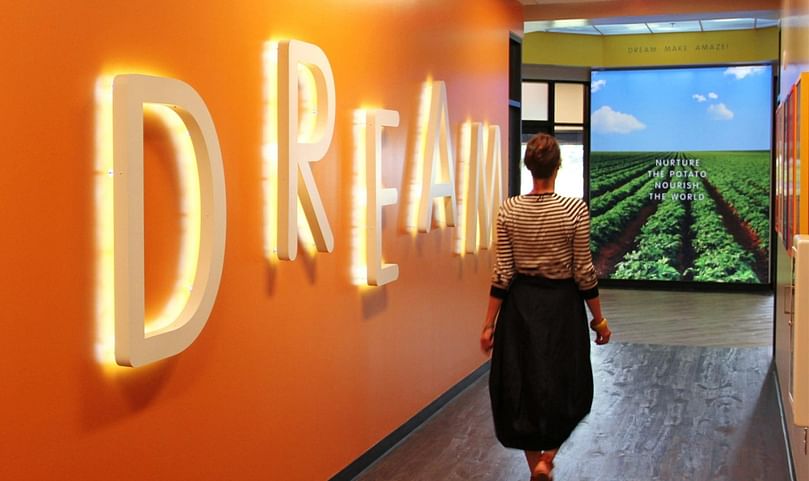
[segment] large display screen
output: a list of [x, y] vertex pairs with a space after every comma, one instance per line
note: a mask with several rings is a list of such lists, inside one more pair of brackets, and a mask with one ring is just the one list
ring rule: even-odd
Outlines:
[[758, 284], [770, 283], [770, 215], [772, 96], [772, 74], [770, 65], [724, 67], [593, 71], [591, 78], [591, 132], [589, 172], [592, 250], [600, 278], [628, 280]]

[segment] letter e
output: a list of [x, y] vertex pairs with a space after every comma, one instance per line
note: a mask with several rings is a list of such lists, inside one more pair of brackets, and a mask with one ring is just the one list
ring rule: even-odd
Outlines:
[[367, 276], [369, 285], [382, 286], [398, 279], [399, 269], [397, 264], [382, 264], [382, 207], [396, 204], [398, 200], [398, 191], [394, 188], [383, 188], [381, 184], [381, 159], [382, 127], [395, 127], [399, 125], [399, 115], [397, 111], [385, 110], [375, 110], [367, 112], [366, 157], [366, 189], [368, 201], [366, 242], [367, 250]]

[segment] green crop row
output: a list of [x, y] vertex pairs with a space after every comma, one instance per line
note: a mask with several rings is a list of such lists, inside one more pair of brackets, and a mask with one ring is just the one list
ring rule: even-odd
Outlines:
[[717, 190], [725, 202], [733, 208], [742, 222], [746, 223], [759, 239], [759, 248], [765, 251], [769, 250], [770, 224], [770, 170], [769, 166], [770, 156], [769, 151], [753, 152], [702, 152], [688, 154], [700, 158], [702, 169], [706, 171], [708, 180]]
[[593, 152], [590, 159], [590, 190], [591, 198], [594, 198], [643, 174], [650, 170], [655, 168], [654, 159], [659, 158], [671, 158], [672, 153], [639, 152]]
[[640, 175], [623, 183], [618, 187], [608, 191], [596, 197], [592, 198], [590, 205], [591, 216], [596, 216], [600, 215], [608, 210], [625, 198], [635, 193], [640, 188], [649, 181], [649, 177], [645, 175]]
[[650, 202], [650, 196], [655, 190], [655, 178], [650, 178], [630, 196], [626, 197], [602, 214], [592, 217], [591, 228], [591, 250], [596, 251], [602, 246], [610, 242], [615, 241], [632, 219], [636, 218], [643, 207]]
[[693, 243], [695, 257], [693, 271], [695, 281], [712, 282], [735, 282], [756, 283], [760, 281], [753, 268], [755, 261], [753, 254], [747, 251], [735, 241], [732, 235], [726, 230], [721, 217], [717, 211], [715, 202], [710, 196], [706, 196], [704, 200], [697, 202], [691, 202], [694, 221], [691, 227], [694, 236]]
[[652, 164], [647, 160], [635, 162], [626, 168], [599, 175], [591, 174], [590, 192], [591, 198], [595, 198], [624, 183], [629, 180], [642, 176], [648, 172]]
[[[686, 209], [683, 200], [670, 199], [661, 203], [655, 213], [647, 220], [636, 239], [636, 248], [624, 256], [623, 260], [616, 265], [616, 269], [610, 278], [619, 279], [648, 280], [680, 280], [682, 276], [679, 261], [683, 246], [682, 230], [686, 219]], [[669, 190], [669, 194], [680, 194], [685, 193], [684, 189], [678, 188]]]

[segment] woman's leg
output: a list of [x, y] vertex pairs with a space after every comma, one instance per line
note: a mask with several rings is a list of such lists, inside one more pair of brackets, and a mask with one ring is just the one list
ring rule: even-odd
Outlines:
[[526, 459], [533, 479], [552, 479], [553, 461], [559, 448], [545, 451], [525, 451]]
[[535, 474], [542, 455], [542, 451], [530, 451], [526, 450], [525, 454], [529, 469], [532, 474]]

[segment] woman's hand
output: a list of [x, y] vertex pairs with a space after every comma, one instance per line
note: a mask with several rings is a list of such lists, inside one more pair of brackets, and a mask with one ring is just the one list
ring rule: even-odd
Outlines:
[[483, 353], [488, 355], [493, 347], [494, 331], [497, 317], [503, 300], [499, 298], [490, 295], [488, 305], [487, 311], [482, 330], [480, 340], [480, 346]]
[[493, 345], [494, 327], [490, 325], [488, 325], [483, 328], [480, 339], [480, 346], [483, 353], [488, 355], [492, 349]]
[[609, 327], [605, 326], [605, 327], [598, 331], [596, 331], [596, 335], [595, 344], [599, 345], [603, 345], [608, 343], [612, 334]]
[[603, 345], [608, 343], [610, 339], [612, 333], [608, 326], [607, 320], [605, 317], [600, 319], [594, 319], [590, 322], [590, 326], [596, 333], [596, 339], [593, 341], [598, 345]]

